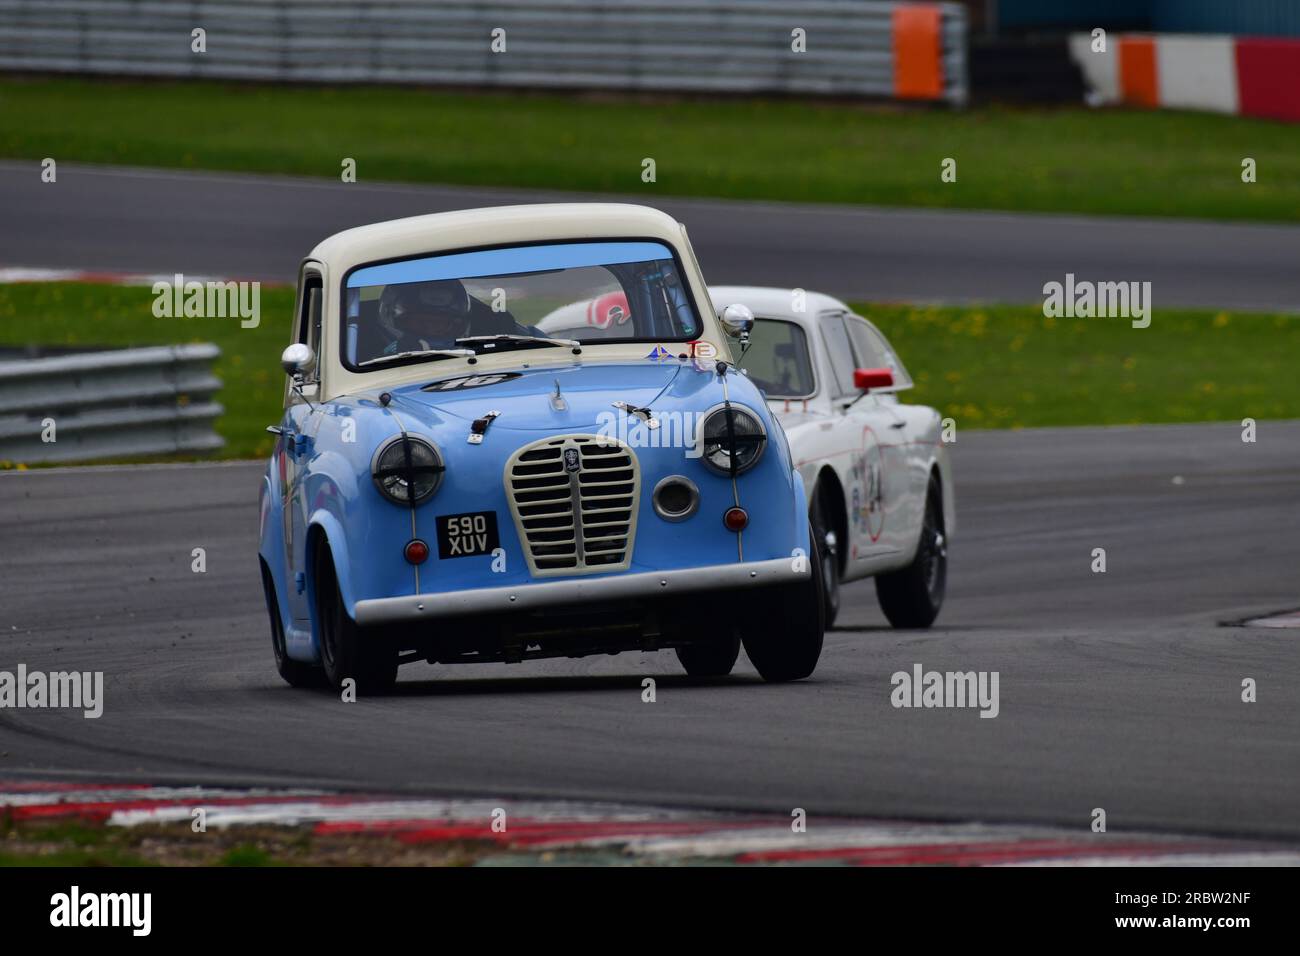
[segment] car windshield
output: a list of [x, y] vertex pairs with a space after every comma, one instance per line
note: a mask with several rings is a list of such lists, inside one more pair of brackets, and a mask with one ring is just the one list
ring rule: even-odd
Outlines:
[[447, 359], [446, 349], [469, 348], [477, 352], [546, 347], [548, 339], [574, 339], [582, 342], [687, 341], [698, 337], [703, 330], [670, 247], [662, 243], [646, 241], [605, 241], [544, 244], [438, 255], [357, 268], [347, 276], [343, 358], [348, 368], [367, 370], [387, 365]]
[[802, 328], [793, 322], [761, 318], [756, 320], [751, 336], [750, 345], [744, 356], [743, 367], [748, 376], [770, 398], [802, 398], [810, 396], [816, 391], [806, 337]]

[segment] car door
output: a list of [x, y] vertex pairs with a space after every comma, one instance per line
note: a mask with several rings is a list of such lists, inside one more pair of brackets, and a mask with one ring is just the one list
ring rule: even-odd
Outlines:
[[893, 485], [888, 452], [892, 422], [874, 395], [862, 395], [854, 384], [854, 369], [861, 366], [851, 338], [845, 312], [829, 312], [821, 315], [819, 323], [828, 359], [832, 407], [839, 420], [835, 426], [842, 435], [846, 473], [842, 474], [847, 511], [847, 524], [851, 545], [849, 557], [862, 561], [885, 555], [898, 546], [890, 524]]
[[[908, 418], [900, 412], [894, 391], [875, 392], [862, 403], [871, 403], [863, 412], [870, 420], [881, 445], [883, 464], [881, 507], [884, 514], [880, 539], [885, 552], [906, 551], [918, 535], [923, 501], [923, 488], [919, 493], [915, 450]], [[889, 368], [894, 378], [893, 389], [912, 387], [910, 377], [891, 347], [875, 327], [861, 317], [851, 314], [843, 317], [859, 368]]]
[[294, 341], [307, 344], [318, 358], [312, 367], [297, 384], [290, 382], [286, 388], [285, 412], [281, 424], [280, 447], [282, 493], [286, 495], [283, 511], [286, 566], [290, 572], [288, 602], [293, 619], [298, 626], [306, 628], [310, 619], [306, 588], [306, 527], [311, 508], [305, 480], [306, 466], [312, 454], [312, 444], [319, 421], [316, 398], [319, 391], [321, 328], [324, 292], [322, 272], [318, 263], [305, 262], [300, 273], [294, 323]]

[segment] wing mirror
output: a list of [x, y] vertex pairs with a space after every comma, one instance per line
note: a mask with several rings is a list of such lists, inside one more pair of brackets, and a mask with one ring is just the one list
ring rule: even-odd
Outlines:
[[285, 348], [282, 354], [281, 361], [282, 368], [291, 377], [303, 377], [313, 367], [315, 356], [311, 347], [303, 343], [294, 343]]
[[726, 333], [733, 338], [745, 340], [752, 329], [754, 324], [754, 316], [752, 310], [743, 304], [735, 303], [726, 306], [719, 315], [719, 319]]
[[885, 367], [878, 368], [855, 368], [854, 373], [854, 384], [856, 388], [864, 392], [892, 387], [894, 383], [892, 369]]

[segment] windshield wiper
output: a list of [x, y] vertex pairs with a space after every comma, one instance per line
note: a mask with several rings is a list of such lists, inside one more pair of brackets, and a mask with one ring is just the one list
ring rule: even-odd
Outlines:
[[358, 367], [382, 364], [412, 357], [425, 356], [452, 357], [473, 357], [477, 354], [471, 349], [427, 349], [405, 351], [389, 355], [384, 355], [358, 363]]
[[531, 345], [563, 347], [573, 349], [576, 355], [581, 349], [581, 342], [577, 340], [514, 334], [499, 334], [495, 335], [484, 335], [459, 338], [455, 340], [457, 345], [479, 343], [489, 344], [506, 343], [513, 345], [517, 343], [519, 347], [526, 347]]

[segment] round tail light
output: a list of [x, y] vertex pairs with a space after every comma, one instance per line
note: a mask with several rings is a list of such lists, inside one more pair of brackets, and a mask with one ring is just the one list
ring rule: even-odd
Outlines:
[[429, 556], [429, 547], [423, 540], [417, 539], [413, 539], [405, 545], [404, 552], [405, 559], [410, 563], [414, 565], [418, 565], [424, 563]]
[[728, 530], [739, 533], [747, 527], [749, 519], [747, 513], [744, 509], [737, 506], [729, 509], [723, 514], [723, 521]]

